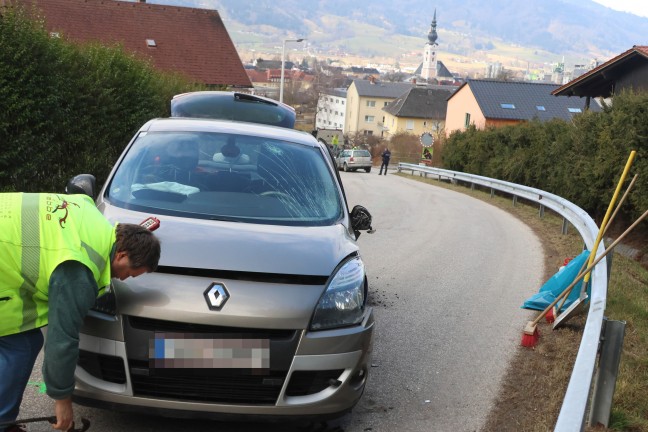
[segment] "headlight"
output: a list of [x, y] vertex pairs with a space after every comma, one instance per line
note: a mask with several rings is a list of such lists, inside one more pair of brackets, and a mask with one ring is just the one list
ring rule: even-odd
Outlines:
[[96, 312], [103, 313], [109, 315], [117, 315], [117, 300], [115, 297], [115, 289], [113, 286], [111, 281], [109, 286], [106, 287], [106, 291], [102, 296], [98, 297], [94, 305], [89, 309]]
[[116, 300], [115, 296], [114, 291], [110, 291], [103, 295], [98, 298], [97, 299], [94, 306], [91, 309], [91, 310], [105, 314], [112, 315], [117, 315], [117, 311]]
[[363, 262], [359, 257], [355, 257], [343, 264], [332, 279], [317, 305], [311, 325], [311, 330], [321, 330], [354, 325], [360, 323], [363, 317], [365, 300], [365, 291], [364, 287], [365, 275], [365, 270]]

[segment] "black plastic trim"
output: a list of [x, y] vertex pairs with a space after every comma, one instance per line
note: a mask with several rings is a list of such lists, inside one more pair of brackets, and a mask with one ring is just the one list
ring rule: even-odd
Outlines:
[[166, 266], [158, 266], [156, 273], [180, 275], [185, 276], [192, 276], [223, 280], [223, 279], [270, 283], [274, 283], [304, 285], [325, 285], [330, 276], [284, 274], [236, 271], [213, 269]]

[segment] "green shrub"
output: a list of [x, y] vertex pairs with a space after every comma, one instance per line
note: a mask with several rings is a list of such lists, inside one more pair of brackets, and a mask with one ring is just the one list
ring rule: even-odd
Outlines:
[[452, 133], [446, 142], [442, 155], [443, 168], [472, 173], [538, 188], [563, 197], [577, 204], [597, 219], [601, 219], [605, 213], [631, 151], [636, 149], [637, 153], [628, 181], [637, 173], [638, 180], [623, 209], [624, 216], [636, 219], [648, 208], [648, 101], [648, 93], [623, 92], [615, 97], [612, 105], [604, 107], [602, 112], [588, 112], [575, 116], [571, 122], [556, 120], [542, 122], [535, 120], [512, 126], [480, 130], [470, 127], [465, 131]]
[[149, 118], [169, 116], [169, 102], [173, 95], [198, 88], [182, 77], [157, 71], [147, 61], [139, 60], [119, 46], [77, 45], [49, 36], [41, 22], [31, 20], [19, 9], [6, 9], [0, 18], [0, 141], [2, 148], [0, 155], [0, 191], [62, 191], [68, 179], [74, 175], [87, 172], [96, 175], [99, 185], [104, 182], [112, 166], [137, 129]]

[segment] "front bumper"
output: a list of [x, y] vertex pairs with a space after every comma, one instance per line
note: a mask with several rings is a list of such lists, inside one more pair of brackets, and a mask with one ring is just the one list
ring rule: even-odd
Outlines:
[[[171, 417], [226, 418], [232, 415], [243, 415], [251, 417], [304, 418], [320, 418], [335, 417], [351, 410], [361, 397], [367, 379], [371, 354], [374, 320], [371, 308], [367, 308], [363, 322], [359, 326], [316, 332], [301, 330], [294, 332], [294, 355], [287, 359], [285, 369], [260, 374], [254, 373], [239, 375], [232, 371], [193, 370], [193, 378], [206, 387], [204, 399], [193, 396], [170, 397], [163, 388], [171, 382], [177, 383], [178, 379], [158, 383], [154, 370], [133, 359], [133, 348], [127, 346], [128, 341], [110, 339], [83, 333], [80, 342], [82, 358], [75, 372], [76, 382], [74, 401], [83, 405], [157, 414]], [[250, 390], [249, 400], [246, 393], [238, 393], [238, 399], [225, 400], [218, 390], [220, 385], [227, 394]], [[93, 328], [112, 327], [122, 323], [97, 323]], [[211, 376], [211, 372], [218, 372], [216, 376]], [[286, 350], [282, 344], [279, 349]]]

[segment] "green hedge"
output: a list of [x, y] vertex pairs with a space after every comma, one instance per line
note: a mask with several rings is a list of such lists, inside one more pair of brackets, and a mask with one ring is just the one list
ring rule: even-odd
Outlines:
[[625, 216], [636, 218], [648, 209], [648, 107], [648, 93], [637, 93], [625, 92], [616, 96], [611, 106], [605, 106], [602, 112], [588, 112], [575, 116], [571, 122], [556, 120], [541, 122], [536, 120], [516, 125], [479, 131], [472, 127], [465, 131], [451, 134], [444, 147], [442, 157], [444, 168], [481, 175], [534, 187], [563, 197], [577, 204], [597, 219], [601, 219], [606, 211], [631, 150], [636, 150], [637, 154], [625, 187], [634, 175], [638, 173], [638, 179], [623, 209]]
[[40, 22], [30, 20], [19, 10], [6, 9], [0, 18], [0, 148], [0, 191], [62, 191], [69, 177], [81, 173], [91, 173], [96, 176], [99, 184], [103, 183], [114, 163], [137, 129], [150, 118], [169, 116], [169, 101], [173, 95], [198, 88], [179, 76], [157, 72], [147, 61], [138, 60], [119, 46], [75, 45], [49, 36]]

